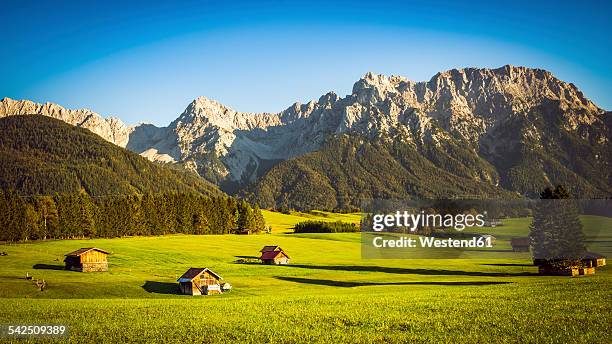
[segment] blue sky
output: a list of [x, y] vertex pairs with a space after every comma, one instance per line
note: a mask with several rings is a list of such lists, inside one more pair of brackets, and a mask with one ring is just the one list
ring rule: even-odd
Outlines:
[[217, 1], [183, 2], [179, 5], [168, 2], [132, 2], [128, 5], [110, 1], [2, 1], [0, 15], [1, 42], [0, 47], [0, 97], [55, 102], [70, 108], [86, 107], [104, 115], [116, 115], [128, 123], [143, 121], [166, 125], [178, 116], [191, 100], [201, 95], [217, 100], [239, 111], [280, 111], [296, 101], [306, 102], [332, 90], [342, 95], [350, 93], [353, 83], [368, 71], [405, 76], [414, 81], [427, 80], [437, 72], [460, 67], [497, 67], [508, 64], [548, 69], [561, 79], [574, 83], [599, 106], [612, 110], [612, 73], [609, 56], [612, 49], [611, 2], [544, 1], [480, 2], [454, 1], [383, 1], [369, 2], [341, 1], [223, 2]]

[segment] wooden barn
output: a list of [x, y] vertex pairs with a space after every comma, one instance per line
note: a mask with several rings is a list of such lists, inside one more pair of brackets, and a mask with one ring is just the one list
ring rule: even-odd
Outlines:
[[261, 251], [260, 249], [261, 255], [260, 260], [265, 264], [269, 264], [284, 265], [289, 263], [290, 258], [284, 251], [280, 246], [265, 246]]
[[540, 275], [555, 276], [568, 276], [575, 277], [573, 276], [591, 275], [595, 274], [595, 267], [585, 267], [577, 265], [573, 266], [564, 266], [552, 264], [540, 264], [538, 267], [538, 271]]
[[107, 257], [110, 253], [101, 249], [92, 247], [93, 248], [82, 248], [65, 255], [65, 269], [68, 270], [84, 272], [95, 272], [108, 271], [108, 264]]
[[515, 252], [528, 252], [529, 250], [530, 245], [530, 241], [528, 237], [517, 237], [511, 239], [511, 243], [512, 249]]
[[592, 252], [585, 252], [581, 261], [584, 266], [588, 268], [592, 268], [604, 266], [606, 265], [606, 256], [604, 256], [600, 254]]
[[204, 295], [221, 294], [223, 291], [221, 287], [220, 280], [223, 278], [208, 268], [189, 268], [177, 281], [179, 284], [179, 289], [182, 294], [193, 295]]
[[580, 271], [579, 271], [578, 267], [568, 266], [557, 266], [553, 264], [539, 264], [538, 267], [538, 274], [546, 276], [576, 276], [580, 275]]
[[[589, 269], [592, 268], [601, 267], [606, 265], [606, 256], [596, 253], [586, 251], [580, 259], [575, 261], [576, 269], [581, 268]], [[537, 266], [542, 266], [554, 264], [558, 265], [567, 259], [533, 259], [533, 264]]]

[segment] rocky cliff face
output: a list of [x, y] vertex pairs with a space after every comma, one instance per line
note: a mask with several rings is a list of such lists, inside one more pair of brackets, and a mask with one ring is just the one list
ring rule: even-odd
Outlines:
[[[358, 134], [371, 138], [386, 135], [394, 139], [423, 144], [458, 139], [470, 143], [476, 150], [495, 155], [503, 143], [496, 139], [500, 130], [535, 111], [555, 108], [559, 114], [558, 119], [561, 129], [573, 132], [601, 123], [604, 111], [591, 102], [572, 84], [565, 83], [544, 70], [507, 66], [497, 69], [482, 69], [470, 68], [439, 73], [427, 82], [413, 82], [403, 77], [368, 74], [354, 84], [352, 94], [342, 98], [333, 93], [326, 94], [318, 100], [303, 104], [296, 103], [284, 111], [274, 114], [256, 114], [236, 112], [216, 102], [201, 98], [194, 101], [169, 128], [177, 135], [181, 153], [180, 160], [189, 160], [199, 168], [207, 168], [196, 158], [211, 153], [220, 158], [222, 164], [217, 167], [221, 177], [236, 181], [253, 181], [265, 168], [265, 161], [283, 160], [318, 149], [327, 136], [333, 134]], [[609, 140], [606, 132], [589, 133], [598, 136], [594, 141], [603, 143]], [[524, 136], [539, 136], [538, 130], [525, 129]]]
[[120, 119], [114, 117], [104, 118], [98, 114], [87, 109], [70, 110], [56, 104], [47, 102], [43, 104], [35, 103], [28, 100], [14, 100], [9, 98], [5, 98], [0, 101], [0, 118], [12, 115], [31, 115], [35, 114], [42, 115], [58, 119], [70, 124], [88, 129], [102, 137], [108, 141], [124, 148], [127, 143], [129, 134], [128, 129]]
[[88, 110], [68, 110], [54, 104], [43, 104], [5, 99], [0, 102], [0, 116], [36, 113], [61, 119], [69, 123], [87, 128], [111, 142], [137, 152], [153, 160], [165, 162], [180, 162], [206, 178], [229, 188], [236, 188], [253, 182], [279, 162], [318, 150], [329, 136], [356, 135], [368, 138], [403, 142], [418, 148], [463, 145], [473, 151], [476, 159], [483, 159], [497, 168], [498, 173], [474, 173], [473, 178], [507, 186], [512, 189], [508, 174], [514, 165], [506, 163], [510, 155], [518, 165], [527, 150], [548, 150], [546, 139], [561, 131], [578, 140], [585, 140], [597, 153], [609, 147], [610, 131], [605, 112], [590, 101], [572, 84], [559, 80], [546, 70], [506, 66], [497, 69], [464, 68], [438, 73], [427, 82], [414, 82], [399, 76], [386, 76], [369, 73], [355, 83], [351, 94], [343, 97], [330, 93], [306, 104], [296, 103], [280, 113], [244, 113], [233, 110], [215, 101], [202, 97], [193, 101], [177, 119], [165, 128], [143, 125], [127, 127], [117, 119], [106, 119]]

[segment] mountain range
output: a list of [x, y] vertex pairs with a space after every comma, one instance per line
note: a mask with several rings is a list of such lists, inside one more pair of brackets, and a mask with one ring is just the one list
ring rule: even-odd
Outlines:
[[305, 104], [296, 103], [279, 113], [241, 113], [204, 97], [196, 98], [168, 127], [157, 127], [150, 124], [127, 126], [117, 118], [105, 118], [89, 110], [70, 110], [51, 103], [39, 104], [25, 100], [3, 99], [0, 103], [0, 116], [37, 114], [56, 118], [73, 125], [86, 128], [118, 146], [126, 148], [154, 161], [179, 165], [220, 186], [222, 190], [252, 198], [265, 207], [344, 209], [359, 207], [361, 200], [374, 197], [388, 198], [417, 197], [534, 197], [544, 186], [563, 183], [578, 197], [609, 197], [612, 193], [610, 168], [612, 150], [610, 146], [612, 114], [591, 102], [575, 85], [558, 79], [547, 70], [508, 66], [495, 69], [475, 68], [454, 69], [434, 75], [428, 82], [414, 82], [399, 76], [387, 76], [368, 73], [354, 84], [351, 94], [341, 97], [332, 92]]

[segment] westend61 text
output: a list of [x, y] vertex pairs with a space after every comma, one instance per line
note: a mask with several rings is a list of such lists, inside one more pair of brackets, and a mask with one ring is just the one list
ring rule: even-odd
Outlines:
[[489, 248], [493, 247], [492, 241], [492, 237], [473, 237], [470, 239], [455, 239], [449, 238], [443, 239], [432, 237], [419, 237], [418, 240], [414, 238], [401, 236], [397, 239], [385, 239], [382, 237], [378, 236], [373, 238], [372, 243], [375, 248], [414, 248], [418, 247], [431, 248]]

